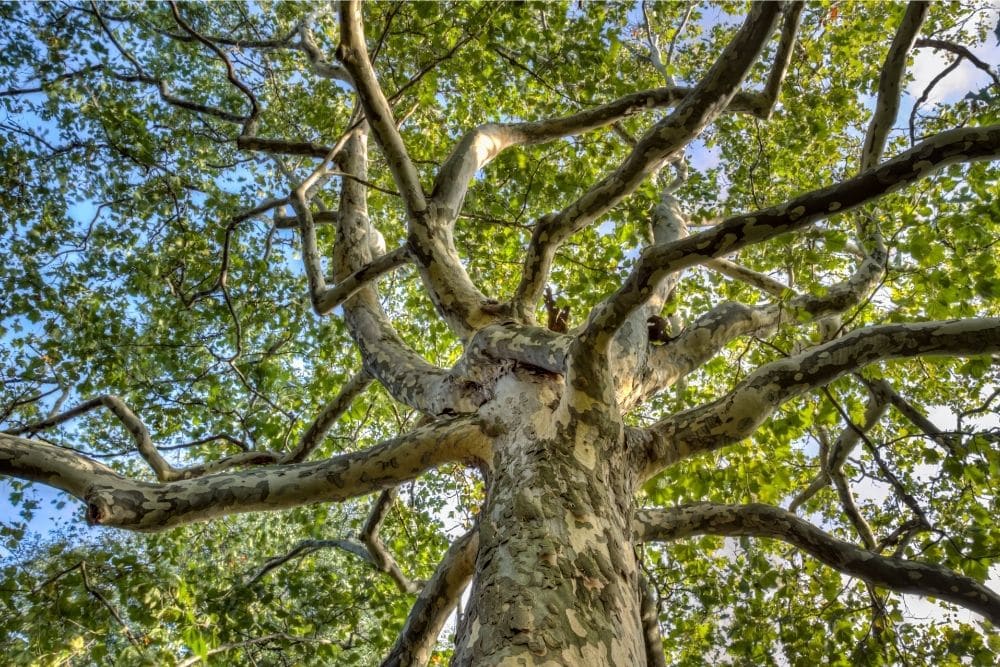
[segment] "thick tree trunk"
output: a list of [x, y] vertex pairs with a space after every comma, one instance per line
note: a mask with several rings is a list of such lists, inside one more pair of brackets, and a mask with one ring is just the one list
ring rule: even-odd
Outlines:
[[645, 662], [637, 581], [637, 565], [629, 530], [633, 481], [626, 465], [621, 423], [558, 409], [562, 378], [516, 370], [498, 382], [495, 399], [483, 411], [495, 415], [497, 427], [496, 453], [488, 481], [488, 497], [481, 517], [480, 547], [468, 612], [460, 626], [455, 665], [637, 665]]

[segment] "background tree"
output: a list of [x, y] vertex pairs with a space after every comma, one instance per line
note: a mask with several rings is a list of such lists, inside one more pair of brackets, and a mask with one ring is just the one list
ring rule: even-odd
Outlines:
[[[954, 4], [366, 4], [60, 4], [3, 4], [2, 170], [2, 372], [0, 466], [21, 515], [4, 519], [2, 653], [17, 662], [221, 663], [426, 664], [436, 646], [458, 664], [649, 664], [955, 661], [996, 664], [1000, 597], [984, 584], [1000, 551], [996, 421], [1000, 327], [998, 74], [969, 49], [990, 40], [995, 14]], [[20, 539], [37, 508], [24, 481], [44, 483], [83, 501], [89, 524], [154, 535], [108, 531], [33, 544]], [[954, 60], [918, 97], [903, 94], [914, 51], [934, 48]], [[960, 66], [981, 70], [989, 84], [955, 103], [930, 102], [933, 88]], [[941, 624], [914, 623], [899, 592], [942, 600]], [[454, 643], [437, 637], [458, 605]], [[946, 406], [956, 423], [933, 423], [932, 407]]]

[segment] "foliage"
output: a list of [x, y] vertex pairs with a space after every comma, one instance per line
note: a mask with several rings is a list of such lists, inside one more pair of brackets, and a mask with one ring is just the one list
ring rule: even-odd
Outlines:
[[[217, 459], [236, 450], [226, 439], [169, 449], [223, 432], [253, 449], [287, 451], [361, 364], [340, 312], [321, 318], [312, 313], [296, 228], [282, 229], [272, 214], [240, 216], [270, 197], [283, 196], [314, 167], [316, 158], [239, 149], [240, 125], [170, 103], [160, 91], [230, 114], [245, 114], [248, 101], [227, 79], [222, 59], [183, 31], [167, 5], [119, 2], [96, 5], [1, 3], [0, 130], [0, 285], [0, 425], [11, 429], [97, 395], [120, 395], [148, 426], [158, 446], [176, 465]], [[388, 651], [414, 600], [360, 558], [340, 549], [324, 549], [244, 585], [262, 563], [305, 539], [352, 538], [360, 531], [371, 499], [223, 519], [152, 536], [107, 532], [84, 539], [67, 530], [33, 544], [20, 540], [37, 510], [19, 482], [12, 482], [0, 592], [0, 653], [15, 664], [161, 664], [202, 654], [212, 664], [371, 664]], [[482, 123], [560, 117], [664, 82], [646, 55], [642, 8], [629, 3], [470, 3], [367, 3], [364, 14], [374, 65], [425, 188], [464, 132]], [[644, 548], [643, 567], [656, 583], [667, 659], [671, 664], [894, 664], [997, 664], [1000, 635], [986, 624], [935, 606], [931, 623], [899, 597], [885, 596], [886, 615], [871, 617], [868, 589], [776, 541], [704, 537]], [[821, 2], [805, 7], [796, 51], [771, 118], [725, 114], [687, 151], [692, 173], [678, 193], [697, 230], [724, 216], [755, 210], [854, 175], [887, 45], [905, 7], [897, 4]], [[885, 377], [924, 412], [939, 405], [962, 418], [949, 450], [892, 410], [869, 434], [888, 467], [933, 518], [934, 530], [919, 534], [903, 553], [985, 581], [1000, 556], [996, 357], [895, 361], [865, 371], [868, 380]], [[888, 267], [875, 294], [843, 317], [850, 326], [1000, 315], [1000, 173], [993, 162], [953, 166], [866, 208], [889, 246]], [[581, 136], [507, 151], [475, 176], [456, 230], [456, 246], [474, 283], [500, 299], [512, 293], [534, 224], [574, 199], [629, 154], [623, 135], [638, 136], [665, 111], [652, 110]], [[202, 35], [226, 37], [225, 52], [262, 105], [257, 136], [332, 146], [350, 124], [353, 99], [342, 83], [316, 75], [302, 50], [261, 44], [292, 33], [308, 7], [293, 2], [182, 4], [179, 12]], [[787, 504], [817, 473], [817, 429], [840, 432], [844, 412], [860, 422], [868, 395], [858, 376], [788, 403], [746, 445], [677, 464], [646, 483], [641, 504], [665, 506], [702, 500]], [[620, 205], [560, 247], [549, 281], [577, 324], [633, 267], [664, 177], [650, 179]], [[439, 470], [405, 487], [383, 530], [383, 539], [411, 579], [429, 578], [456, 529], [469, 524], [483, 498], [479, 479], [458, 468]], [[739, 252], [739, 263], [817, 295], [853, 272], [853, 218], [842, 215]], [[627, 415], [639, 425], [723, 395], [755, 368], [798, 350], [811, 330], [788, 327], [769, 335], [741, 337], [678, 385]], [[677, 39], [669, 74], [679, 83], [695, 83], [732, 36], [747, 7], [727, 3], [649, 5], [649, 22], [665, 44]], [[434, 309], [414, 269], [407, 267], [378, 280], [384, 307], [406, 343], [437, 366], [455, 363], [463, 347]], [[312, 458], [357, 451], [410, 429], [420, 416], [371, 387], [350, 408]], [[44, 434], [47, 439], [88, 453], [137, 478], [152, 479], [126, 430], [98, 410]], [[703, 267], [685, 272], [665, 312], [690, 322], [719, 302], [762, 303], [769, 296]], [[906, 510], [869, 448], [861, 447], [844, 469], [864, 492], [860, 507], [877, 535], [892, 533]], [[951, 127], [997, 124], [996, 86], [921, 107], [913, 129], [916, 139]], [[371, 150], [369, 214], [391, 250], [406, 241], [406, 212], [382, 152]], [[972, 46], [993, 43], [994, 13], [956, 3], [934, 3], [922, 34]], [[858, 541], [831, 488], [823, 488], [801, 512], [843, 539]], [[331, 62], [340, 38], [335, 16], [316, 8], [315, 39]], [[773, 40], [743, 89], [762, 87], [775, 46]], [[891, 134], [888, 156], [911, 146], [906, 129]], [[212, 648], [272, 635], [275, 639], [208, 656]], [[335, 240], [332, 226], [319, 226], [319, 242], [328, 257]], [[315, 203], [335, 210], [336, 190], [318, 192]]]

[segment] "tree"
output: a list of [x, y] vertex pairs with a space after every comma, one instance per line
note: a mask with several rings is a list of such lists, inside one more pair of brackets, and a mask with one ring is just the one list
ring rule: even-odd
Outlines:
[[[0, 474], [57, 488], [83, 503], [88, 524], [160, 535], [24, 547], [4, 571], [4, 652], [18, 660], [120, 660], [366, 662], [425, 665], [469, 582], [455, 630], [453, 663], [608, 665], [839, 660], [843, 663], [957, 659], [996, 664], [1000, 596], [984, 584], [1000, 553], [997, 428], [975, 418], [996, 411], [1000, 342], [998, 75], [969, 49], [988, 40], [989, 11], [944, 4], [420, 4], [341, 3], [333, 9], [288, 3], [5, 5], [3, 120], [3, 395]], [[938, 626], [911, 622], [897, 593], [924, 595], [972, 611]], [[988, 85], [955, 102], [929, 102], [933, 88], [961, 63], [990, 76]], [[904, 94], [915, 50], [935, 50], [954, 60], [916, 99]], [[4, 520], [4, 536], [17, 540], [34, 508], [13, 481], [23, 520]], [[958, 425], [935, 423], [932, 407], [947, 406]]]

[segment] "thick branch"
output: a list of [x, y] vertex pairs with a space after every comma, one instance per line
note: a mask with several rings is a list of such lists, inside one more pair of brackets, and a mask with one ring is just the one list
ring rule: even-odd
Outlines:
[[337, 57], [342, 62], [352, 78], [367, 119], [380, 146], [385, 154], [391, 172], [406, 205], [411, 218], [427, 210], [426, 202], [417, 172], [410, 158], [393, 118], [391, 109], [377, 80], [368, 55], [359, 3], [355, 0], [345, 0], [340, 6], [341, 43], [337, 50]]
[[432, 577], [421, 591], [391, 652], [383, 663], [383, 667], [406, 667], [427, 665], [435, 643], [446, 621], [472, 577], [479, 546], [479, 528], [474, 528], [452, 543]]
[[853, 209], [925, 177], [950, 164], [995, 159], [1000, 153], [1000, 124], [982, 127], [957, 129], [938, 134], [876, 168], [843, 182], [804, 194], [778, 206], [730, 218], [711, 229], [670, 244], [646, 249], [622, 287], [594, 311], [587, 326], [590, 335], [613, 329], [646, 300], [651, 286], [656, 284], [663, 276], [703, 262], [710, 258], [721, 257], [748, 245], [763, 242], [784, 233], [800, 229], [826, 217]]
[[340, 501], [393, 486], [411, 479], [425, 471], [448, 462], [488, 459], [489, 442], [474, 418], [465, 417], [439, 421], [363, 451], [334, 457], [323, 461], [260, 468], [162, 484], [139, 482], [126, 478], [88, 458], [47, 443], [0, 434], [0, 474], [40, 482], [65, 491], [88, 503], [87, 518], [90, 523], [150, 532], [233, 513], [280, 510], [312, 503]]
[[669, 344], [654, 348], [642, 379], [642, 397], [667, 386], [700, 367], [736, 338], [750, 334], [762, 335], [776, 327], [789, 323], [800, 325], [844, 312], [860, 303], [877, 285], [882, 275], [884, 256], [874, 253], [860, 262], [854, 273], [842, 282], [829, 286], [822, 295], [803, 294], [753, 307], [735, 302], [722, 303], [700, 317], [688, 326]]
[[813, 525], [780, 508], [761, 504], [739, 505], [726, 505], [711, 503], [698, 503], [667, 509], [637, 511], [633, 526], [639, 539], [645, 541], [669, 541], [700, 534], [763, 537], [779, 539], [795, 546], [839, 572], [894, 591], [938, 598], [961, 606], [983, 616], [995, 625], [1000, 625], [1000, 596], [976, 581], [940, 566], [896, 558], [887, 558], [835, 538]]
[[633, 430], [632, 435], [645, 443], [647, 458], [639, 464], [645, 476], [649, 476], [661, 468], [694, 455], [715, 450], [748, 437], [783, 403], [798, 395], [825, 385], [842, 376], [873, 362], [895, 358], [932, 355], [967, 356], [1000, 351], [1000, 318], [981, 318], [968, 320], [875, 326], [859, 329], [831, 342], [814, 347], [801, 354], [764, 365], [749, 376], [727, 395], [713, 402], [674, 415], [645, 430]]
[[786, 298], [791, 291], [789, 287], [777, 280], [765, 274], [747, 268], [729, 260], [721, 258], [707, 260], [704, 265], [708, 268], [728, 277], [745, 283], [761, 291], [781, 299]]
[[639, 580], [640, 614], [644, 637], [647, 667], [667, 667], [663, 646], [663, 641], [659, 626], [659, 617], [654, 592], [650, 583], [645, 576], [640, 574]]
[[881, 159], [887, 139], [899, 110], [902, 81], [908, 58], [920, 29], [929, 11], [929, 3], [921, 0], [914, 0], [909, 3], [901, 23], [894, 37], [880, 75], [876, 106], [866, 134], [861, 156], [860, 171], [865, 172], [875, 167]]
[[804, 7], [804, 1], [795, 1], [786, 6], [779, 45], [763, 91], [756, 97], [755, 115], [763, 120], [767, 120], [771, 114], [779, 94], [781, 85], [787, 72], [793, 53], [802, 11]]
[[780, 12], [778, 3], [759, 3], [754, 5], [745, 23], [701, 81], [668, 116], [653, 126], [640, 140], [622, 164], [563, 210], [538, 222], [529, 245], [522, 276], [513, 299], [516, 312], [527, 312], [539, 301], [556, 249], [564, 240], [608, 211], [630, 193], [669, 158], [681, 150], [727, 107], [772, 32]]
[[[436, 415], [449, 411], [464, 412], [473, 410], [479, 404], [468, 400], [467, 392], [454, 390], [446, 371], [430, 364], [406, 345], [396, 332], [381, 305], [377, 292], [370, 282], [361, 284], [351, 297], [343, 302], [344, 319], [361, 353], [365, 369], [381, 382], [394, 398], [424, 413]], [[366, 128], [362, 124], [344, 146], [341, 161], [343, 171], [358, 178], [342, 180], [333, 259], [334, 279], [341, 283], [350, 282], [352, 274], [364, 270], [384, 252], [384, 241], [369, 219], [367, 205], [367, 190], [361, 182], [367, 174], [367, 155]], [[308, 224], [302, 228], [304, 247], [309, 249], [309, 257], [304, 256], [311, 283], [311, 293], [322, 297], [326, 292], [314, 229]], [[297, 211], [302, 219], [308, 220], [309, 211]]]
[[[474, 174], [506, 150], [513, 147], [536, 145], [606, 127], [630, 116], [646, 111], [673, 106], [692, 93], [691, 87], [667, 86], [629, 94], [603, 105], [564, 117], [517, 123], [492, 123], [482, 125], [470, 131], [458, 142], [438, 173], [432, 197], [439, 207], [451, 213], [452, 222], [457, 216]], [[748, 113], [756, 104], [756, 96], [738, 92], [730, 101], [725, 111]]]

